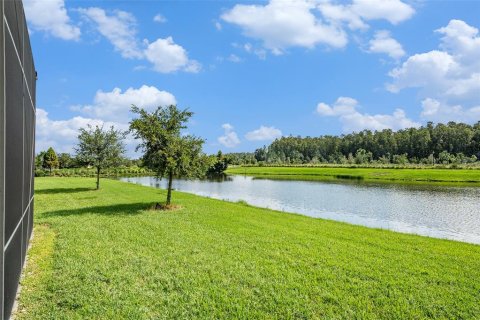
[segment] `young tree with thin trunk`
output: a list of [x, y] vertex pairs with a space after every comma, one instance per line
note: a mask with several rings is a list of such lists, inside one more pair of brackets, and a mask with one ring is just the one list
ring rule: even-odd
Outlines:
[[156, 173], [160, 178], [167, 177], [168, 181], [166, 206], [171, 205], [172, 185], [173, 177], [195, 177], [204, 176], [206, 171], [204, 162], [206, 158], [202, 153], [203, 139], [190, 135], [182, 135], [182, 130], [187, 128], [186, 124], [193, 114], [193, 113], [187, 110], [179, 110], [174, 104], [167, 107], [159, 107], [154, 111], [150, 113], [133, 105], [132, 112], [139, 116], [130, 122], [130, 129], [134, 134], [136, 139], [141, 139], [142, 143], [136, 149], [142, 148], [144, 152], [143, 160], [145, 165]]
[[123, 140], [125, 137], [125, 133], [119, 130], [115, 130], [113, 126], [108, 130], [104, 130], [102, 125], [101, 127], [97, 126], [94, 128], [89, 124], [87, 129], [81, 127], [78, 139], [78, 146], [74, 149], [77, 153], [77, 157], [81, 162], [92, 166], [96, 168], [96, 173], [97, 177], [96, 184], [96, 189], [100, 189], [100, 178], [101, 170], [117, 165], [121, 160], [121, 158], [125, 151]]
[[53, 168], [58, 168], [59, 164], [58, 158], [57, 155], [52, 147], [50, 147], [47, 151], [47, 152], [43, 154], [43, 167], [48, 168], [51, 174]]

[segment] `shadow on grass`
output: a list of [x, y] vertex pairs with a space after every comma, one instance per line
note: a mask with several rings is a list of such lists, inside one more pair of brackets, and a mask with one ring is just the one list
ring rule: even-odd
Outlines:
[[140, 203], [120, 204], [104, 206], [97, 206], [87, 207], [75, 209], [61, 210], [51, 211], [43, 213], [44, 216], [49, 217], [56, 217], [77, 216], [87, 214], [93, 214], [109, 216], [123, 216], [134, 215], [138, 214], [142, 211], [148, 210], [152, 205], [152, 203], [147, 202], [145, 203]]
[[76, 193], [90, 191], [94, 191], [97, 189], [93, 188], [86, 188], [82, 187], [80, 188], [59, 188], [45, 189], [35, 190], [35, 194], [53, 194], [72, 193]]

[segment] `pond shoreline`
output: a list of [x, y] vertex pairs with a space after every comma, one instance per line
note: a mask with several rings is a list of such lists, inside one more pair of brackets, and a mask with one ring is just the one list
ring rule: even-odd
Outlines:
[[[200, 196], [233, 202], [243, 202], [252, 206], [336, 221], [399, 232], [480, 244], [480, 214], [480, 205], [477, 200], [480, 196], [480, 188], [472, 188], [460, 186], [454, 186], [419, 184], [386, 184], [375, 182], [349, 181], [345, 183], [338, 181], [302, 181], [259, 179], [242, 176], [227, 176], [225, 181], [213, 180], [174, 180], [173, 186], [175, 190], [191, 193]], [[125, 177], [118, 180], [164, 189], [167, 181], [153, 177]]]
[[377, 181], [394, 183], [401, 182], [420, 182], [436, 184], [439, 183], [460, 183], [469, 184], [480, 187], [480, 169], [461, 169], [413, 168], [370, 168], [326, 167], [251, 167], [243, 166], [245, 167], [234, 167], [230, 168], [225, 172], [228, 174], [245, 175], [259, 177], [267, 177], [297, 180], [301, 179], [322, 181], [329, 180], [354, 180]]

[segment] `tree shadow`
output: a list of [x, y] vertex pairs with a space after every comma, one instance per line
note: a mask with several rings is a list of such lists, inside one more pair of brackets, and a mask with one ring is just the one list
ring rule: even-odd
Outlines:
[[94, 214], [108, 216], [122, 216], [135, 215], [147, 210], [152, 207], [152, 202], [146, 202], [142, 203], [138, 203], [120, 204], [104, 206], [97, 206], [87, 207], [75, 209], [61, 210], [51, 211], [43, 213], [44, 216], [51, 217], [56, 217], [77, 216], [87, 214]]
[[93, 191], [97, 189], [93, 188], [86, 188], [82, 187], [80, 188], [59, 188], [45, 189], [35, 190], [35, 194], [56, 194], [75, 193], [84, 192], [89, 191]]

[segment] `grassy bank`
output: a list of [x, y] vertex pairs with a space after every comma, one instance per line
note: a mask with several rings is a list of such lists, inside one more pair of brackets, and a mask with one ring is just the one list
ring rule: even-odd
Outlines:
[[290, 179], [321, 180], [348, 179], [354, 179], [372, 181], [439, 182], [452, 182], [475, 183], [480, 183], [480, 169], [405, 169], [371, 168], [355, 168], [333, 167], [232, 167], [227, 170], [227, 174], [238, 174], [262, 177], [266, 177]]
[[30, 251], [19, 306], [18, 319], [155, 319], [163, 318], [310, 319], [356, 319], [443, 318], [472, 319], [480, 317], [480, 246], [366, 228], [214, 200], [178, 192], [174, 192], [174, 199], [183, 209], [170, 212], [145, 211], [152, 203], [165, 197], [165, 191], [111, 180], [103, 180], [101, 191], [94, 191], [94, 178], [38, 178], [36, 183], [34, 243]]

